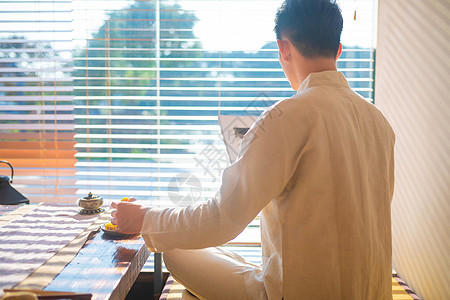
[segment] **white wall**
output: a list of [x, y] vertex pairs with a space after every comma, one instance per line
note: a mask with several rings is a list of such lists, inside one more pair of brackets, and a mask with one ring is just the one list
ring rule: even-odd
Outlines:
[[423, 298], [427, 300], [450, 299], [450, 103], [450, 0], [379, 0], [379, 18], [376, 75], [375, 102], [385, 114], [391, 123], [397, 135], [396, 152], [396, 187], [392, 207], [393, 229], [393, 265], [400, 276]]

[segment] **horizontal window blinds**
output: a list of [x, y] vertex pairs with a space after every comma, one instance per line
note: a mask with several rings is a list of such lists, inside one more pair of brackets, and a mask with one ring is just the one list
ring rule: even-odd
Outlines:
[[[58, 149], [48, 149], [47, 153], [59, 153], [63, 144], [76, 169], [76, 181], [70, 191], [76, 198], [92, 191], [108, 200], [131, 196], [148, 201], [153, 205], [183, 205], [214, 196], [220, 183], [221, 172], [229, 164], [217, 121], [218, 115], [257, 115], [267, 107], [294, 94], [282, 72], [272, 31], [274, 14], [281, 1], [110, 1], [73, 0], [69, 1], [32, 1], [42, 3], [42, 11], [33, 15], [47, 14], [44, 2], [71, 15], [65, 19], [55, 12], [52, 36], [62, 36], [61, 43], [43, 47], [39, 63], [48, 70], [55, 68], [53, 75], [32, 74], [25, 76], [29, 81], [15, 81], [19, 75], [6, 82], [17, 89], [32, 88], [33, 78], [37, 78], [34, 86], [48, 89], [39, 91], [40, 99], [29, 113], [24, 113], [19, 106], [28, 99], [17, 91], [0, 124], [5, 135], [23, 131], [20, 115], [28, 115], [28, 123], [60, 124], [58, 132], [67, 134], [69, 138], [64, 140], [58, 134]], [[344, 44], [344, 50], [337, 67], [347, 76], [353, 89], [369, 100], [373, 99], [373, 47]], [[354, 10], [362, 11], [354, 1], [341, 1], [352, 4], [346, 9], [352, 13], [349, 22], [353, 22]], [[40, 33], [43, 40], [51, 40], [48, 34]], [[37, 140], [23, 138], [23, 142], [42, 142]], [[58, 32], [66, 27], [71, 28], [68, 32]], [[12, 35], [5, 34], [5, 38], [12, 39]], [[28, 95], [34, 91], [20, 91]], [[55, 93], [59, 97], [55, 105]], [[40, 132], [51, 129], [39, 128]], [[50, 118], [50, 107], [54, 116]], [[13, 60], [19, 57], [7, 56]], [[35, 65], [27, 63], [29, 68]]]
[[[70, 202], [77, 191], [75, 173], [75, 117], [74, 113], [71, 48], [71, 11], [67, 7], [69, 1], [0, 1], [0, 159], [9, 161], [15, 168], [15, 178], [13, 184], [17, 189], [32, 201]], [[2, 174], [9, 175], [7, 169], [2, 169]]]

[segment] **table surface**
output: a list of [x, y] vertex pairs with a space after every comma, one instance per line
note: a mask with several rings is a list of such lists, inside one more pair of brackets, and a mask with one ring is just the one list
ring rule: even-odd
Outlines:
[[[111, 237], [100, 231], [93, 238], [88, 240], [72, 261], [62, 270], [44, 290], [51, 291], [60, 291], [82, 293], [92, 293], [92, 299], [124, 299], [137, 277], [141, 269], [145, 263], [150, 253], [145, 246], [144, 240], [139, 236], [133, 236], [122, 239]], [[0, 206], [0, 216], [8, 213], [16, 209], [16, 206]]]

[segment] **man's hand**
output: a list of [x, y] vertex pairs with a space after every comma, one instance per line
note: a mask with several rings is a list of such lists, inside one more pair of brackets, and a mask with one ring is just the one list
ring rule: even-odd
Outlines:
[[111, 213], [112, 218], [111, 223], [118, 226], [116, 227], [116, 231], [129, 234], [133, 234], [141, 232], [145, 215], [149, 208], [148, 208], [136, 203], [130, 202], [120, 201], [122, 202], [112, 202], [111, 207], [115, 209]]

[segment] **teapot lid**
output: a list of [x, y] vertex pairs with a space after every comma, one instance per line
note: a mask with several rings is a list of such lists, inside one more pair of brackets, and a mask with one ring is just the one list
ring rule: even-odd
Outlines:
[[86, 196], [82, 198], [85, 200], [91, 200], [100, 198], [99, 196], [95, 195], [93, 195], [90, 191], [89, 194]]

